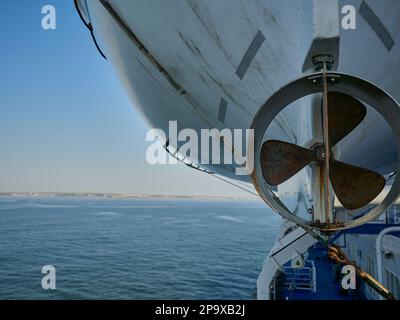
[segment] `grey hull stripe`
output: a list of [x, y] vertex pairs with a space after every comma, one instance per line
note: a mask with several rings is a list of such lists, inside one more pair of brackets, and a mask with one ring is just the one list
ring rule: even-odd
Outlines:
[[265, 39], [265, 38], [261, 31], [258, 31], [251, 43], [240, 63], [238, 67], [237, 66], [236, 75], [240, 78], [238, 79], [242, 80], [256, 54], [260, 48]]
[[359, 12], [361, 15], [366, 21], [384, 45], [388, 51], [390, 51], [394, 45], [395, 43], [392, 37], [386, 28], [381, 21], [374, 12], [368, 5], [364, 0], [359, 8]]
[[227, 107], [227, 101], [223, 98], [221, 98], [219, 109], [218, 120], [223, 123], [225, 122], [225, 118]]

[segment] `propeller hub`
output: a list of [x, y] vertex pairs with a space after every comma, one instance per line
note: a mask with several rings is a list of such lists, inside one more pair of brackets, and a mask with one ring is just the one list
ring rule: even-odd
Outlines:
[[317, 146], [313, 148], [313, 149], [315, 153], [315, 160], [319, 162], [324, 162], [325, 160], [326, 155], [325, 153], [324, 146], [322, 145], [317, 145]]

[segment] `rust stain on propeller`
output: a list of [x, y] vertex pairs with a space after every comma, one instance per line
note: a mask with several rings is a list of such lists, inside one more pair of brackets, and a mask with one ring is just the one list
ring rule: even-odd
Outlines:
[[377, 173], [366, 169], [331, 159], [330, 164], [331, 171], [330, 177], [332, 186], [339, 201], [346, 209], [352, 210], [360, 208], [371, 202], [383, 189], [386, 182], [384, 177]]
[[274, 186], [279, 185], [294, 175], [311, 162], [315, 157], [313, 151], [287, 142], [275, 140], [269, 140], [263, 144], [261, 152], [261, 163], [263, 175], [267, 183]]
[[328, 101], [329, 105], [328, 114], [329, 142], [331, 148], [346, 136], [362, 122], [366, 115], [366, 108], [360, 101], [346, 94], [335, 92], [328, 92]]

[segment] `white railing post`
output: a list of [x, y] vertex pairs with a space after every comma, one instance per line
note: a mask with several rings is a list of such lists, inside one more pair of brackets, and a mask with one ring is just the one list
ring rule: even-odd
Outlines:
[[316, 270], [315, 266], [314, 261], [311, 261], [312, 269], [311, 268], [312, 272], [312, 281], [313, 291], [315, 294], [317, 290], [316, 277]]
[[[389, 233], [394, 232], [400, 232], [400, 226], [398, 227], [390, 227], [385, 229], [380, 232], [376, 240], [376, 250], [377, 266], [378, 280], [382, 285], [383, 283], [383, 276], [382, 255], [382, 244], [383, 236]], [[382, 296], [380, 296], [380, 300], [384, 300]]]

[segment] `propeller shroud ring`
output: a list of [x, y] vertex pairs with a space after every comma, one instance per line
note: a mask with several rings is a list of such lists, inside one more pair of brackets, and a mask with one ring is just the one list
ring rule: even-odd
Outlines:
[[[254, 130], [254, 169], [251, 175], [251, 179], [257, 191], [263, 200], [274, 210], [285, 218], [297, 224], [309, 228], [328, 230], [310, 224], [310, 222], [295, 215], [282, 203], [272, 191], [273, 186], [268, 185], [263, 176], [260, 157], [263, 140], [266, 131], [276, 116], [290, 104], [306, 96], [323, 92], [323, 87], [318, 85], [318, 80], [322, 80], [323, 72], [318, 72], [297, 79], [289, 83], [277, 91], [271, 96], [267, 100], [259, 109], [254, 117], [250, 128]], [[337, 92], [349, 95], [354, 97], [374, 108], [382, 116], [392, 129], [395, 139], [398, 152], [400, 155], [400, 106], [392, 96], [382, 89], [370, 82], [348, 74], [337, 72], [327, 72], [327, 78], [335, 81], [328, 86], [328, 92]], [[366, 214], [353, 220], [345, 222], [341, 226], [331, 225], [328, 231], [334, 231], [356, 227], [368, 222], [376, 218], [396, 201], [400, 194], [400, 174], [396, 174], [390, 190], [382, 202], [375, 207]], [[400, 158], [398, 156], [396, 172], [400, 172]]]

